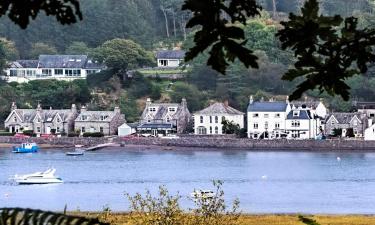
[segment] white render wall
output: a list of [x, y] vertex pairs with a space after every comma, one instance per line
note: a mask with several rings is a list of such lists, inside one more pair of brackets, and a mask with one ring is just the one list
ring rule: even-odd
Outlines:
[[[257, 138], [263, 133], [267, 130], [269, 134], [274, 131], [276, 132], [277, 130], [281, 132], [285, 132], [285, 126], [286, 116], [289, 111], [288, 108], [286, 112], [247, 112], [248, 135], [249, 138]], [[254, 124], [258, 124], [258, 128], [254, 128]], [[275, 128], [276, 124], [279, 124], [279, 128]], [[254, 117], [255, 114], [258, 114], [258, 117]], [[266, 130], [266, 124], [268, 124], [268, 128]], [[256, 137], [253, 135], [256, 134]], [[276, 115], [279, 114], [279, 116]]]
[[[315, 139], [319, 131], [319, 120], [315, 119], [303, 120], [297, 120], [299, 119], [294, 120], [290, 119], [291, 120], [286, 120], [286, 131], [289, 132], [287, 138], [294, 139]], [[293, 127], [292, 124], [295, 120], [300, 122], [300, 126], [298, 127]], [[297, 137], [293, 137], [293, 133], [295, 134], [299, 133], [299, 138]]]
[[[160, 58], [156, 61], [158, 62], [158, 67], [164, 67], [166, 68], [173, 67], [171, 68], [175, 67], [179, 67], [181, 62], [183, 61], [179, 59], [164, 59]], [[167, 65], [163, 65], [162, 62], [164, 60], [168, 61], [167, 62]]]
[[[197, 134], [202, 134], [200, 133], [199, 132], [199, 127], [204, 127], [206, 130], [206, 134], [209, 135], [219, 135], [223, 134], [222, 130], [223, 124], [222, 126], [222, 121], [223, 117], [228, 121], [232, 122], [239, 125], [241, 127], [239, 128], [244, 128], [244, 115], [239, 115], [219, 114], [208, 115], [202, 114], [194, 114], [194, 133]], [[203, 117], [203, 123], [201, 123], [201, 117]], [[215, 130], [216, 126], [218, 131], [216, 134]], [[217, 117], [217, 121], [216, 123], [215, 117]], [[210, 132], [212, 129], [212, 133]]]

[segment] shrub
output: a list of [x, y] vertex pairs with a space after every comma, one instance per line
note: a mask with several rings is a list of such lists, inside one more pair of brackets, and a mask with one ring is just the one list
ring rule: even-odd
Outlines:
[[4, 132], [0, 132], [0, 136], [14, 136], [15, 134], [16, 133]]
[[104, 137], [104, 134], [101, 132], [85, 132], [84, 134], [83, 132], [83, 137]]
[[76, 132], [72, 133], [68, 133], [68, 137], [78, 137], [79, 135], [79, 133], [74, 133]]
[[33, 136], [34, 132], [33, 130], [24, 130], [23, 133], [24, 135]]

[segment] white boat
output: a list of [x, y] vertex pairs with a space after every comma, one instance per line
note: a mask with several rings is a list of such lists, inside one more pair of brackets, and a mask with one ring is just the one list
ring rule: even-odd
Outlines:
[[161, 136], [162, 139], [179, 139], [180, 137], [176, 135], [172, 134], [169, 134], [165, 136]]
[[52, 168], [42, 172], [38, 172], [30, 174], [20, 175], [15, 175], [12, 179], [19, 184], [46, 184], [61, 183], [63, 182], [61, 178], [55, 176], [54, 174], [56, 170], [57, 169]]
[[75, 151], [66, 152], [66, 155], [69, 156], [79, 156], [84, 155], [84, 150], [80, 149], [82, 150], [76, 149], [75, 150]]
[[191, 197], [196, 199], [200, 198], [207, 199], [215, 197], [215, 193], [213, 191], [209, 190], [205, 190], [197, 189], [199, 190], [195, 190], [191, 193]]

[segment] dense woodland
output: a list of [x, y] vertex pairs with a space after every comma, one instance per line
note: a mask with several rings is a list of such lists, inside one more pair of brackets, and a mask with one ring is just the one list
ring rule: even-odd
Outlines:
[[[136, 73], [130, 78], [126, 76], [127, 72], [142, 67], [151, 67], [155, 65], [154, 53], [157, 49], [177, 47], [188, 48], [192, 45], [192, 31], [184, 28], [191, 15], [187, 12], [180, 10], [183, 0], [80, 0], [84, 19], [77, 24], [66, 26], [61, 25], [52, 18], [40, 15], [25, 31], [3, 16], [0, 20], [0, 47], [1, 67], [8, 61], [19, 59], [35, 59], [40, 54], [87, 54], [99, 61], [105, 62], [110, 69], [91, 76], [85, 81], [75, 81], [71, 83], [60, 81], [34, 81], [27, 84], [12, 84], [0, 83], [0, 116], [3, 120], [8, 113], [11, 101], [17, 101], [21, 107], [34, 107], [39, 100], [44, 106], [57, 108], [70, 107], [71, 103], [85, 104], [94, 109], [110, 109], [119, 104], [129, 121], [136, 121], [146, 97], [161, 101], [180, 101], [182, 97], [186, 97], [191, 111], [199, 110], [214, 100], [228, 99], [233, 106], [241, 110], [246, 110], [249, 95], [254, 95], [256, 99], [278, 96], [282, 99], [292, 91], [296, 82], [281, 81], [282, 76], [295, 60], [292, 53], [280, 49], [280, 44], [274, 36], [280, 27], [280, 21], [286, 19], [289, 12], [297, 12], [305, 0], [259, 0], [264, 9], [261, 17], [250, 19], [245, 29], [248, 47], [256, 50], [256, 54], [259, 58], [260, 69], [248, 69], [236, 61], [228, 70], [226, 75], [220, 75], [205, 65], [207, 57], [204, 53], [189, 64], [189, 71], [185, 79], [176, 81], [163, 80], [158, 78], [148, 78]], [[339, 14], [345, 16], [353, 15], [359, 18], [360, 27], [369, 27], [375, 25], [375, 3], [371, 0], [321, 0], [321, 13], [329, 15]], [[311, 98], [324, 97], [326, 102], [336, 111], [351, 110], [351, 100], [375, 100], [375, 79], [372, 68], [365, 76], [358, 76], [346, 81], [352, 88], [352, 98], [348, 103], [337, 97], [331, 97], [325, 93], [309, 92], [306, 97]], [[136, 54], [126, 54], [133, 51]]]

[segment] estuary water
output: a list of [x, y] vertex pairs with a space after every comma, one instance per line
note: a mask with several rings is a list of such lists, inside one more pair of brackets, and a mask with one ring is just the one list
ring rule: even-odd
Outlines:
[[[229, 203], [237, 197], [240, 201], [240, 209], [247, 213], [311, 213], [344, 214], [348, 213], [375, 214], [375, 153], [276, 152], [262, 151], [256, 152], [233, 150], [163, 150], [135, 148], [130, 149], [111, 148], [93, 152], [88, 152], [83, 156], [76, 157], [66, 156], [64, 150], [43, 150], [34, 154], [12, 154], [9, 149], [0, 149], [0, 207], [28, 207], [49, 210], [63, 210], [66, 204], [68, 210], [96, 211], [108, 207], [114, 211], [128, 211], [128, 203], [125, 193], [145, 193], [146, 188], [155, 194], [160, 185], [164, 185], [173, 194], [179, 193], [182, 197], [181, 204], [186, 208], [193, 207], [193, 202], [187, 198], [194, 189], [213, 189], [211, 180], [222, 180], [226, 199]], [[18, 185], [7, 179], [12, 175], [42, 171], [50, 167], [58, 169], [56, 173], [64, 180], [64, 184], [42, 185]]]

